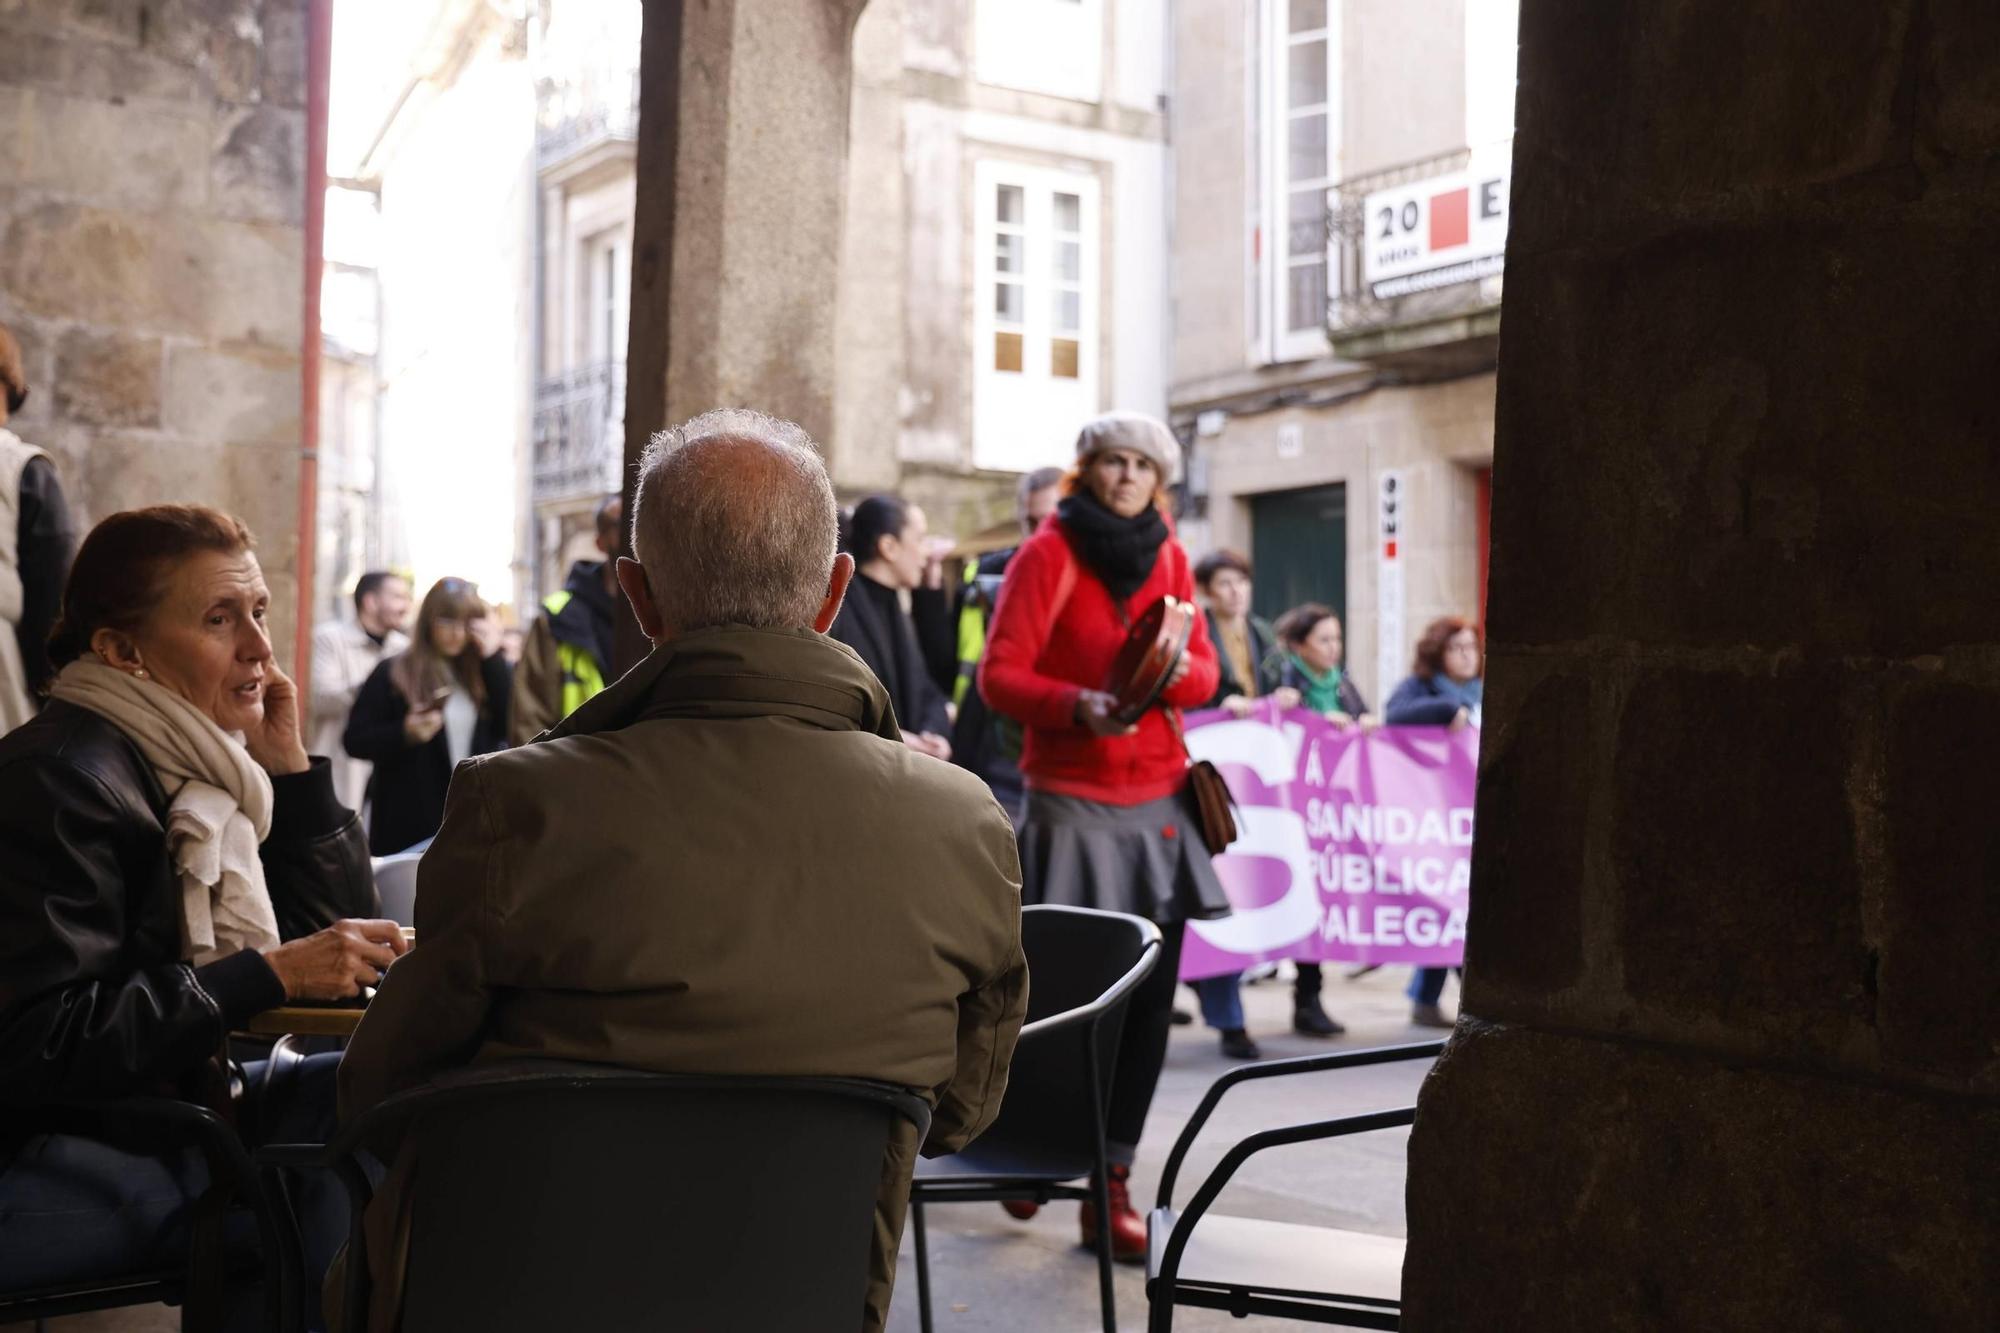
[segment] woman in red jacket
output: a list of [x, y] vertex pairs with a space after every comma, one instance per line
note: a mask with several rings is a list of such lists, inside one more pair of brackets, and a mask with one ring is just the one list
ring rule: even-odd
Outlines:
[[[1025, 725], [1021, 766], [1028, 794], [1020, 837], [1025, 903], [1057, 903], [1128, 912], [1158, 923], [1165, 943], [1157, 967], [1130, 999], [1108, 1110], [1110, 1228], [1117, 1259], [1143, 1261], [1146, 1231], [1127, 1196], [1129, 1169], [1163, 1062], [1185, 921], [1226, 915], [1230, 908], [1200, 836], [1199, 819], [1189, 795], [1186, 753], [1163, 709], [1201, 706], [1214, 693], [1220, 669], [1201, 617], [1160, 703], [1129, 728], [1111, 715], [1115, 700], [1101, 689], [1133, 621], [1166, 594], [1192, 602], [1194, 591], [1188, 555], [1172, 534], [1164, 493], [1179, 465], [1179, 445], [1162, 422], [1142, 414], [1113, 412], [1085, 425], [1058, 510], [1016, 554], [1003, 585], [978, 680], [988, 706]], [[1086, 1244], [1094, 1244], [1097, 1219], [1087, 1203], [1081, 1221]], [[1031, 1216], [1035, 1205], [1008, 1204], [1015, 1217]]]

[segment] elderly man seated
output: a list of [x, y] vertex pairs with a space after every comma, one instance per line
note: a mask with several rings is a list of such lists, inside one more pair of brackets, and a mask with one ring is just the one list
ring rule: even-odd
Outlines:
[[[814, 445], [798, 427], [747, 411], [715, 411], [659, 436], [644, 457], [633, 513], [635, 560], [620, 560], [617, 576], [655, 650], [636, 668], [529, 746], [469, 760], [455, 772], [442, 830], [421, 864], [416, 947], [393, 967], [352, 1042], [340, 1073], [341, 1114], [350, 1118], [400, 1089], [460, 1064], [524, 1057], [573, 1059], [665, 1072], [862, 1077], [921, 1089], [936, 1102], [926, 1153], [957, 1151], [995, 1116], [1026, 1002], [1016, 847], [1009, 819], [975, 776], [905, 746], [884, 689], [852, 651], [826, 637], [855, 567], [836, 547], [836, 498]], [[883, 1162], [864, 1328], [883, 1327], [917, 1142], [906, 1127]], [[399, 1192], [392, 1185], [369, 1218], [378, 1328], [394, 1318]]]

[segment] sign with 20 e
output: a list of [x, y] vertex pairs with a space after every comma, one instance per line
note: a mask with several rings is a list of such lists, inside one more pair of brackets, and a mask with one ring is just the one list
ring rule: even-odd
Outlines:
[[1476, 155], [1466, 169], [1368, 194], [1364, 200], [1363, 279], [1376, 299], [1386, 299], [1483, 278], [1501, 272], [1506, 242], [1510, 181], [1510, 147], [1487, 159]]

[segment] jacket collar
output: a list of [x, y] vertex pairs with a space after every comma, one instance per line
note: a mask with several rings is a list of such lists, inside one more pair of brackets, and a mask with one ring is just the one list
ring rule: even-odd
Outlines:
[[788, 717], [828, 730], [857, 730], [900, 741], [900, 734], [886, 690], [853, 650], [811, 630], [768, 630], [732, 625], [692, 633], [658, 645], [644, 660], [537, 740], [617, 731], [638, 722], [664, 718]]

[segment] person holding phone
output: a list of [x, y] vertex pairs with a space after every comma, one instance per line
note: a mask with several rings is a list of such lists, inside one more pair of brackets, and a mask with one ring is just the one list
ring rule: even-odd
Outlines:
[[463, 579], [444, 578], [425, 595], [409, 649], [381, 663], [362, 686], [342, 739], [349, 756], [371, 763], [369, 848], [377, 857], [401, 852], [434, 836], [441, 825], [452, 769], [465, 758], [506, 748], [512, 675], [500, 650], [498, 628], [472, 585]]
[[[270, 594], [244, 524], [212, 508], [172, 505], [111, 514], [86, 536], [65, 584], [48, 651], [58, 669], [44, 709], [0, 741], [0, 1089], [16, 1104], [157, 1094], [237, 1109], [272, 1142], [323, 1141], [333, 1127], [335, 1054], [311, 1055], [278, 1086], [267, 1086], [253, 1060], [233, 1096], [216, 1055], [252, 1015], [292, 1000], [350, 1000], [406, 950], [396, 923], [382, 920], [358, 818], [338, 800], [328, 759], [306, 753], [297, 688], [275, 662], [266, 619]], [[0, 1290], [183, 1262], [190, 1215], [209, 1182], [198, 1153], [150, 1153], [77, 1135], [0, 1132]], [[347, 1232], [344, 1193], [316, 1171], [295, 1181], [292, 1196], [314, 1276]]]

